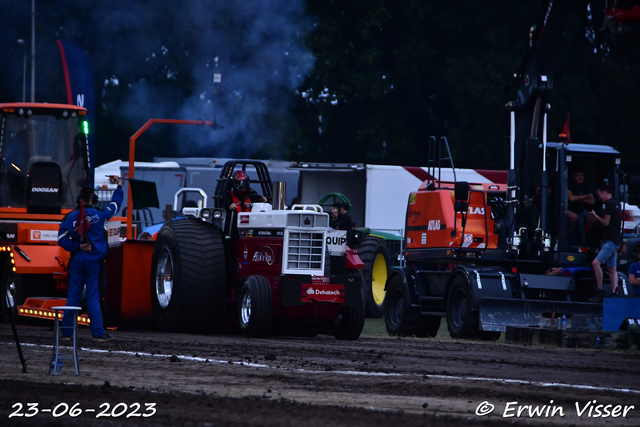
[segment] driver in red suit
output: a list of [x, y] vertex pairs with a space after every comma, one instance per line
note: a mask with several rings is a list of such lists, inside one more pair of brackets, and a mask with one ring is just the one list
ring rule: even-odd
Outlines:
[[257, 192], [252, 189], [249, 184], [249, 175], [244, 171], [238, 170], [233, 173], [233, 187], [230, 192], [232, 202], [229, 206], [229, 210], [235, 210], [238, 212], [246, 212], [250, 211], [251, 199], [255, 200], [258, 199], [263, 202], [267, 202], [267, 200], [264, 196], [260, 196]]

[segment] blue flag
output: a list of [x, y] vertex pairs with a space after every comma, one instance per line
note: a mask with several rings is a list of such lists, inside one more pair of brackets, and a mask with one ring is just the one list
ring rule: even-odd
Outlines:
[[[86, 120], [88, 124], [89, 131], [87, 135], [89, 170], [93, 171], [95, 166], [95, 90], [92, 69], [87, 56], [85, 52], [74, 42], [57, 40], [61, 55], [66, 86], [67, 99], [67, 103], [83, 107], [87, 110]], [[94, 187], [94, 175], [92, 171], [89, 177], [89, 186]]]

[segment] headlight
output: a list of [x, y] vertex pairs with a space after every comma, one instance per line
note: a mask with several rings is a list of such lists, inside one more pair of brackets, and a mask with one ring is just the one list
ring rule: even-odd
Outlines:
[[222, 217], [222, 211], [218, 210], [217, 210], [213, 212], [213, 215], [214, 219], [221, 219]]
[[207, 219], [211, 217], [211, 210], [207, 209], [203, 209], [201, 212], [201, 216], [203, 219]]

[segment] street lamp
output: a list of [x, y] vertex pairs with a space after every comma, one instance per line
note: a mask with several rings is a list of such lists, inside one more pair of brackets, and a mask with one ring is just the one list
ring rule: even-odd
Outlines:
[[17, 44], [23, 48], [24, 65], [23, 66], [23, 102], [26, 102], [26, 77], [27, 59], [26, 42], [22, 39], [18, 39]]
[[31, 102], [34, 103], [35, 101], [35, 59], [36, 61], [35, 52], [35, 18], [36, 14], [35, 9], [35, 0], [32, 0], [32, 19], [31, 28], [32, 32], [31, 37]]

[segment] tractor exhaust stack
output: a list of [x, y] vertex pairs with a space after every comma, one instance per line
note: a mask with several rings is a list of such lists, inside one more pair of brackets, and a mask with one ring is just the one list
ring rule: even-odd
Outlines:
[[285, 210], [286, 206], [286, 182], [280, 181], [273, 181], [273, 195], [272, 210]]

